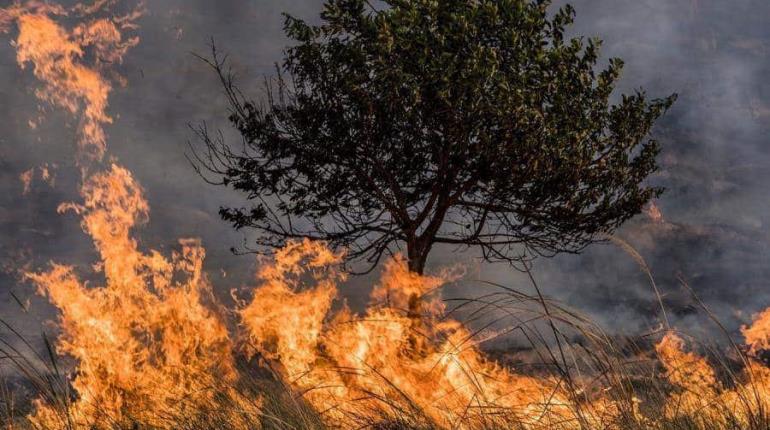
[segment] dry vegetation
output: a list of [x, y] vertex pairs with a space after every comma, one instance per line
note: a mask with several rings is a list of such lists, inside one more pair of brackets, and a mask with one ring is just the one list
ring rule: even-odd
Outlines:
[[[766, 410], [770, 396], [770, 371], [759, 358], [770, 340], [770, 311], [758, 315], [752, 326], [743, 328], [744, 344], [708, 349], [666, 327], [635, 340], [610, 338], [590, 320], [540, 295], [533, 279], [533, 296], [502, 285], [490, 285], [490, 292], [472, 299], [441, 300], [441, 286], [461, 276], [456, 268], [428, 278], [411, 273], [399, 257], [387, 262], [366, 310], [359, 315], [338, 302], [336, 285], [346, 277], [337, 269], [342, 258], [317, 241], [292, 242], [272, 259], [262, 261], [253, 296], [240, 298], [233, 312], [225, 310], [214, 301], [202, 264], [205, 252], [197, 241], [181, 241], [181, 251], [167, 258], [155, 251], [142, 252], [131, 234], [136, 223], [146, 219], [148, 209], [140, 188], [127, 170], [116, 167], [92, 176], [82, 189], [83, 203], [61, 206], [79, 214], [101, 257], [95, 269], [103, 274], [103, 285], [86, 285], [74, 267], [53, 264], [49, 270], [25, 275], [59, 310], [60, 337], [41, 354], [8, 326], [1, 345], [4, 358], [35, 392], [27, 405], [6, 385], [4, 419], [8, 428], [191, 428], [227, 428], [526, 429], [766, 429], [770, 423]], [[482, 350], [484, 344], [506, 337], [524, 342], [527, 357], [515, 364], [501, 365]], [[409, 296], [423, 296], [420, 316], [408, 315]], [[60, 365], [61, 357], [72, 359], [73, 366]]]

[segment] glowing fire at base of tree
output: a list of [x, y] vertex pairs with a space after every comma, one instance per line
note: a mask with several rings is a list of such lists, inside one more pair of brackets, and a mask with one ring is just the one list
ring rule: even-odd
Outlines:
[[[410, 272], [400, 257], [387, 263], [382, 279], [372, 294], [372, 304], [361, 317], [344, 308], [334, 313], [331, 308], [337, 293], [336, 282], [345, 277], [335, 268], [343, 256], [330, 252], [321, 242], [290, 242], [258, 275], [263, 284], [256, 289], [252, 301], [239, 311], [242, 325], [253, 351], [278, 366], [282, 376], [333, 424], [348, 426], [363, 419], [376, 420], [408, 414], [448, 426], [468, 426], [493, 419], [494, 414], [515, 415], [525, 422], [542, 424], [571, 418], [565, 395], [554, 381], [517, 375], [485, 359], [473, 341], [473, 335], [456, 320], [441, 318], [443, 306], [437, 295], [427, 302], [424, 324], [418, 329], [405, 313], [409, 296], [429, 294], [450, 277], [423, 277]], [[202, 304], [210, 295], [210, 286], [201, 270], [204, 251], [195, 240], [181, 240], [182, 252], [167, 259], [156, 251], [141, 253], [129, 230], [147, 217], [148, 207], [140, 189], [127, 170], [113, 165], [110, 171], [92, 176], [83, 187], [84, 205], [64, 204], [62, 210], [74, 210], [83, 217], [82, 226], [92, 238], [103, 260], [94, 267], [104, 273], [105, 286], [87, 287], [71, 267], [56, 265], [48, 272], [27, 275], [60, 311], [61, 336], [56, 349], [78, 360], [72, 383], [78, 399], [64, 412], [40, 401], [31, 421], [44, 427], [62, 427], [70, 420], [77, 426], [125, 425], [135, 422], [162, 428], [169, 420], [210, 407], [221, 390], [229, 391], [238, 378], [233, 362], [235, 346], [220, 317]], [[300, 290], [299, 276], [309, 271], [316, 284]], [[229, 393], [244, 404], [258, 405], [260, 399], [239, 399], [238, 393]]]

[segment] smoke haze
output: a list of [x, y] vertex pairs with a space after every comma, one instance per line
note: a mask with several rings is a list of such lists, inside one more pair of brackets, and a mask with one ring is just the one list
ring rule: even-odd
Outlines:
[[[770, 2], [753, 0], [575, 0], [577, 18], [573, 34], [604, 38], [604, 57], [618, 56], [627, 61], [621, 92], [643, 87], [652, 97], [680, 93], [679, 100], [653, 133], [664, 144], [660, 171], [652, 180], [668, 189], [657, 203], [662, 219], [640, 214], [617, 234], [639, 251], [654, 274], [675, 323], [695, 329], [703, 320], [694, 302], [677, 281], [679, 274], [732, 330], [770, 303], [768, 279], [770, 209], [766, 195], [770, 174], [770, 158], [767, 143], [770, 120], [770, 26]], [[145, 188], [150, 205], [150, 221], [139, 233], [142, 247], [175, 248], [179, 237], [200, 237], [207, 250], [206, 268], [223, 298], [231, 288], [248, 285], [255, 265], [253, 256], [233, 256], [228, 249], [240, 246], [246, 233], [236, 232], [216, 216], [219, 206], [246, 204], [237, 193], [204, 184], [185, 159], [188, 141], [194, 138], [187, 124], [204, 122], [233, 138], [226, 121], [227, 109], [216, 75], [190, 53], [208, 54], [211, 37], [227, 53], [244, 92], [258, 98], [261, 76], [271, 73], [287, 41], [282, 34], [282, 11], [314, 21], [321, 7], [321, 0], [194, 0], [149, 0], [137, 34], [141, 39], [118, 68], [129, 85], [113, 89], [109, 110], [115, 121], [107, 127], [108, 155], [119, 159]], [[16, 273], [21, 267], [42, 268], [51, 260], [72, 264], [88, 264], [96, 253], [75, 216], [56, 214], [58, 204], [79, 199], [75, 151], [78, 124], [50, 107], [40, 119], [39, 103], [31, 91], [39, 85], [29, 69], [18, 68], [10, 31], [0, 44], [0, 128], [0, 312], [32, 334], [40, 331], [40, 321], [51, 317], [52, 310]], [[580, 256], [568, 255], [536, 262], [534, 273], [545, 292], [592, 316], [610, 330], [633, 332], [655, 325], [658, 306], [647, 279], [633, 258], [614, 245], [596, 245]], [[523, 275], [504, 265], [476, 265], [474, 254], [439, 248], [429, 259], [433, 268], [459, 261], [470, 264], [469, 276], [526, 289], [531, 288]], [[361, 286], [370, 284], [354, 277], [343, 291], [351, 305], [360, 305], [369, 294]], [[452, 288], [447, 294], [468, 296], [477, 292], [470, 281]], [[30, 315], [23, 316], [15, 297], [31, 300]]]

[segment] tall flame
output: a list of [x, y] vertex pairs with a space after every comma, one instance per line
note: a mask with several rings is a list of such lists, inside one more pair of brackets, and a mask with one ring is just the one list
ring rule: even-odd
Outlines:
[[[143, 426], [170, 428], [182, 418], [190, 419], [225, 398], [240, 405], [238, 416], [225, 420], [233, 426], [243, 416], [254, 422], [259, 400], [246, 398], [232, 390], [236, 379], [232, 343], [223, 320], [204, 303], [213, 302], [210, 287], [201, 268], [205, 252], [197, 240], [180, 240], [181, 251], [167, 258], [156, 251], [140, 252], [130, 229], [147, 219], [149, 208], [141, 190], [127, 169], [114, 165], [107, 171], [86, 176], [86, 165], [82, 165], [85, 179], [81, 191], [85, 203], [60, 205], [60, 211], [73, 210], [82, 216], [82, 228], [91, 236], [102, 259], [94, 268], [104, 276], [103, 286], [91, 287], [77, 275], [73, 267], [56, 264], [47, 272], [26, 274], [59, 310], [61, 335], [56, 344], [57, 352], [76, 359], [76, 377], [70, 382], [78, 397], [70, 404], [61, 405], [40, 400], [30, 420], [40, 428], [105, 428]], [[40, 101], [65, 110], [78, 120], [80, 162], [101, 161], [107, 149], [104, 125], [113, 122], [106, 109], [113, 83], [125, 83], [111, 69], [140, 39], [122, 36], [124, 31], [134, 29], [143, 9], [141, 3], [126, 15], [109, 14], [116, 0], [100, 0], [67, 8], [54, 4], [32, 0], [24, 3], [17, 1], [0, 11], [0, 31], [9, 32], [15, 24], [19, 31], [14, 43], [20, 68], [31, 64], [33, 74], [42, 84], [34, 93]], [[21, 176], [26, 192], [33, 176], [28, 173]], [[77, 23], [69, 29], [60, 23], [69, 16]]]
[[[167, 429], [168, 420], [195, 413], [212, 403], [219, 390], [234, 384], [236, 377], [232, 354], [233, 346], [224, 322], [203, 303], [210, 298], [210, 286], [202, 270], [204, 250], [196, 240], [181, 240], [182, 251], [166, 258], [156, 251], [142, 254], [130, 233], [133, 227], [147, 217], [148, 207], [140, 188], [126, 169], [113, 165], [109, 171], [92, 176], [83, 187], [84, 205], [67, 204], [60, 207], [81, 213], [83, 228], [93, 239], [102, 261], [97, 268], [104, 273], [104, 286], [90, 287], [78, 277], [73, 267], [55, 264], [50, 271], [27, 275], [60, 311], [59, 323], [62, 333], [57, 344], [57, 352], [77, 359], [77, 375], [71, 384], [79, 396], [69, 410], [69, 417], [77, 427], [98, 427], [110, 422], [128, 428], [134, 423]], [[60, 428], [63, 423], [62, 412], [40, 402], [32, 421], [43, 428]]]

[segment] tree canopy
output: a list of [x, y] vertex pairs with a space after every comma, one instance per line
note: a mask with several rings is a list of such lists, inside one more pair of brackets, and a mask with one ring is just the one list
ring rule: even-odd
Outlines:
[[308, 237], [349, 249], [348, 258], [376, 264], [383, 255], [405, 249], [411, 270], [422, 273], [429, 252], [436, 243], [479, 248], [486, 260], [518, 262], [533, 256], [580, 251], [636, 214], [663, 190], [647, 184], [646, 178], [655, 171], [660, 145], [648, 136], [654, 123], [674, 102], [676, 95], [652, 100], [640, 89], [629, 95], [613, 94], [624, 63], [615, 57], [599, 67], [600, 40], [564, 37], [576, 13], [570, 5], [550, 12], [550, 0], [384, 0], [378, 9], [365, 0], [326, 0], [319, 26], [286, 15], [284, 30], [292, 42], [275, 77], [266, 80], [266, 97], [254, 102], [239, 91], [220, 56], [208, 60], [221, 77], [231, 108], [230, 120], [243, 139], [236, 145], [201, 127], [197, 130], [205, 145], [193, 152], [194, 165], [211, 181], [243, 192], [251, 204], [246, 207], [224, 207], [219, 214], [237, 228], [253, 228], [257, 233], [254, 249], [278, 248], [288, 239]]

